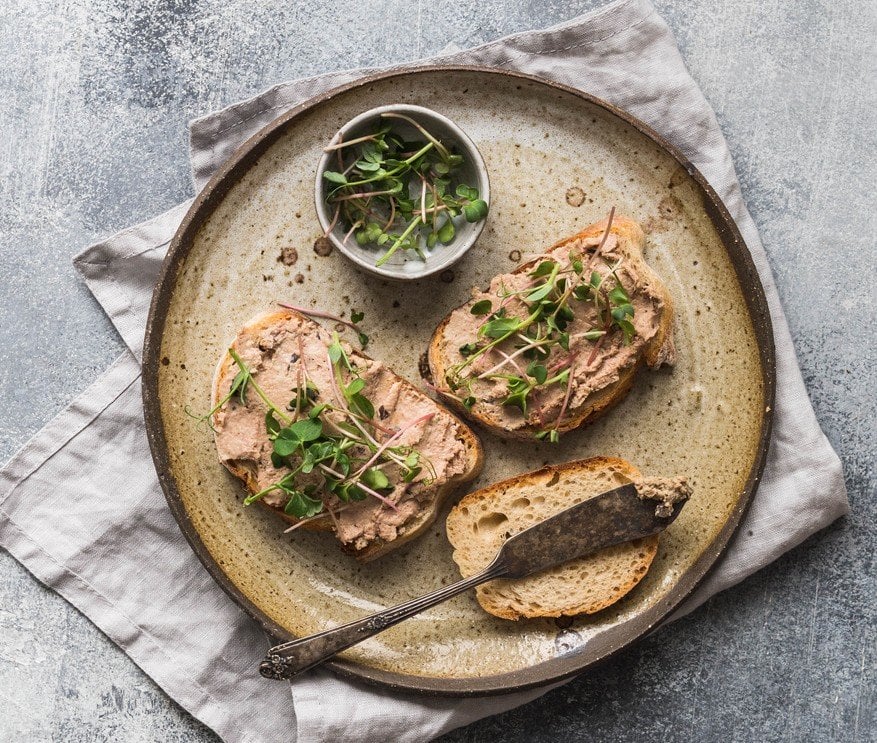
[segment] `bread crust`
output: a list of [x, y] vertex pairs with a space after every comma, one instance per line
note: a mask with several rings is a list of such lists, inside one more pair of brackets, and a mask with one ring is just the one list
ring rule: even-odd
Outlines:
[[[409, 521], [404, 526], [404, 533], [392, 541], [376, 539], [365, 548], [359, 550], [347, 545], [341, 545], [342, 549], [360, 561], [365, 562], [375, 559], [402, 546], [418, 536], [432, 524], [449, 496], [462, 485], [476, 478], [483, 467], [484, 456], [480, 438], [457, 416], [447, 410], [459, 427], [459, 436], [466, 448], [468, 467], [460, 474], [454, 476], [435, 488], [431, 506], [422, 510], [413, 522]], [[313, 320], [293, 310], [279, 309], [264, 312], [245, 323], [229, 347], [239, 351], [239, 342], [248, 335], [260, 333], [274, 325], [294, 318], [306, 325], [318, 326]], [[237, 367], [227, 350], [218, 362], [213, 376], [211, 396], [211, 410], [216, 405], [229, 388]], [[252, 493], [258, 490], [255, 473], [248, 463], [231, 460], [221, 462], [234, 475], [243, 481], [248, 491]], [[326, 515], [304, 522], [300, 528], [315, 531], [334, 531], [330, 516]], [[387, 369], [406, 388], [437, 407], [442, 407], [404, 378]], [[287, 514], [281, 509], [259, 500], [260, 505], [274, 512], [290, 524], [296, 524], [300, 520]], [[371, 358], [358, 350], [356, 355]]]
[[[617, 236], [620, 244], [626, 245], [625, 252], [636, 264], [637, 270], [648, 278], [659, 291], [664, 307], [656, 333], [643, 348], [635, 364], [620, 375], [616, 382], [591, 394], [579, 405], [568, 410], [563, 421], [558, 427], [559, 433], [564, 433], [596, 420], [624, 399], [631, 388], [638, 371], [645, 364], [651, 367], [673, 363], [675, 356], [672, 328], [674, 309], [672, 298], [662, 281], [641, 256], [645, 240], [644, 232], [638, 223], [624, 216], [615, 216], [609, 232]], [[438, 325], [431, 339], [426, 356], [430, 382], [447, 405], [462, 415], [477, 422], [494, 434], [508, 439], [531, 440], [539, 428], [529, 424], [517, 429], [507, 428], [477, 410], [478, 405], [469, 411], [442, 386], [447, 371], [453, 364], [443, 350], [444, 331], [453, 316], [464, 304], [450, 312]], [[581, 231], [552, 245], [545, 253], [549, 253], [572, 242], [601, 236], [606, 228], [606, 220], [592, 224]], [[543, 258], [538, 257], [517, 267], [512, 273], [519, 274], [533, 270]]]
[[[516, 607], [510, 597], [516, 585], [527, 584], [530, 593], [550, 576], [559, 574], [564, 565], [521, 580], [495, 580], [476, 588], [476, 598], [485, 611], [500, 618], [514, 620], [525, 618], [570, 616], [595, 613], [615, 603], [634, 588], [645, 575], [657, 552], [659, 536], [653, 535], [628, 543], [606, 548], [585, 559], [593, 562], [606, 556], [629, 552], [634, 557], [628, 564], [622, 580], [615, 579], [610, 590], [597, 597], [569, 593], [557, 598], [554, 604], [547, 603], [539, 606]], [[510, 492], [520, 496], [534, 488], [543, 487], [557, 477], [556, 487], [578, 475], [614, 473], [631, 482], [640, 478], [640, 472], [628, 462], [620, 458], [600, 456], [556, 465], [549, 465], [493, 484], [465, 496], [450, 512], [446, 523], [448, 537], [454, 548], [453, 557], [464, 578], [474, 574], [483, 567], [471, 554], [479, 548], [474, 542], [473, 513], [478, 513], [479, 505], [483, 503], [491, 507], [504, 508], [508, 504], [499, 502]], [[592, 495], [598, 494], [609, 487], [596, 490]], [[559, 511], [544, 514], [545, 519]], [[581, 500], [570, 500], [569, 507]]]

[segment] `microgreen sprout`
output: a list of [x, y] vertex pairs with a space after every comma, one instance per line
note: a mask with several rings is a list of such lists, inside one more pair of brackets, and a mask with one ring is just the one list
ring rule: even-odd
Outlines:
[[[424, 247], [431, 249], [438, 244], [447, 245], [455, 239], [458, 225], [454, 218], [460, 217], [468, 222], [477, 222], [487, 217], [488, 205], [476, 188], [461, 181], [459, 171], [465, 160], [412, 118], [399, 113], [383, 113], [382, 123], [373, 133], [342, 142], [333, 143], [325, 150], [338, 152], [339, 170], [325, 170], [323, 176], [329, 185], [326, 201], [333, 210], [332, 228], [339, 220], [345, 231], [345, 243], [352, 235], [359, 245], [379, 247], [384, 251], [375, 264], [380, 267], [398, 252], [413, 253], [425, 261]], [[410, 142], [392, 128], [393, 119], [404, 121], [415, 128], [423, 140]]]

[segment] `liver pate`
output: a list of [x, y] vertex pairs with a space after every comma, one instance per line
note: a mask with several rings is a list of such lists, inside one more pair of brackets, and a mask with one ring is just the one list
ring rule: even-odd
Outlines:
[[[668, 309], [664, 300], [663, 288], [641, 260], [631, 260], [623, 254], [618, 235], [610, 231], [600, 252], [600, 257], [588, 269], [599, 272], [604, 279], [610, 274], [610, 265], [623, 259], [616, 273], [633, 304], [635, 336], [625, 345], [622, 332], [611, 332], [598, 344], [585, 338], [583, 334], [599, 325], [597, 311], [591, 302], [572, 301], [575, 316], [566, 329], [570, 336], [569, 351], [554, 345], [547, 360], [541, 361], [549, 370], [570, 358], [573, 377], [571, 395], [564, 409], [565, 388], [562, 384], [535, 389], [531, 394], [526, 414], [517, 407], [501, 404], [508, 394], [508, 381], [500, 378], [476, 379], [471, 388], [475, 401], [472, 412], [509, 431], [555, 425], [561, 410], [575, 410], [594, 394], [613, 385], [642, 359], [644, 348], [653, 342], [659, 330], [663, 313]], [[470, 301], [450, 314], [443, 330], [443, 355], [458, 362], [463, 359], [459, 347], [475, 342], [483, 317], [474, 316], [470, 310], [478, 301], [491, 300], [494, 312], [499, 308], [502, 295], [532, 287], [535, 282], [528, 270], [496, 276], [486, 291], [474, 290]], [[534, 266], [541, 260], [553, 260], [568, 269], [574, 257], [583, 257], [585, 264], [601, 242], [602, 234], [570, 240], [557, 246], [529, 265]], [[520, 339], [512, 337], [471, 364], [466, 376], [475, 377], [488, 372], [521, 345]], [[517, 295], [503, 304], [508, 316], [522, 319], [528, 316], [528, 307]], [[676, 358], [670, 335], [652, 366], [672, 364]], [[527, 365], [527, 361], [518, 356], [516, 368], [507, 362], [503, 371], [517, 373]], [[446, 381], [437, 379], [434, 383], [445, 390]]]
[[688, 500], [693, 492], [685, 477], [665, 478], [652, 477], [638, 479], [633, 483], [641, 500], [653, 500], [658, 502], [655, 513], [659, 517], [668, 517], [672, 515], [674, 505]]
[[[365, 384], [363, 394], [374, 404], [377, 425], [374, 435], [379, 444], [414, 420], [432, 414], [431, 418], [405, 430], [393, 445], [410, 445], [429, 463], [411, 483], [402, 482], [398, 467], [389, 464], [384, 470], [394, 488], [386, 497], [395, 504], [395, 510], [372, 497], [346, 504], [330, 493], [321, 493], [339, 541], [355, 550], [361, 550], [378, 540], [392, 542], [418, 522], [418, 516], [433, 506], [438, 486], [468, 470], [467, 453], [461, 422], [382, 364], [341, 343]], [[269, 399], [283, 409], [294, 395], [293, 390], [301, 384], [303, 372], [317, 386], [317, 402], [334, 403], [332, 375], [327, 348], [333, 342], [330, 333], [306, 318], [292, 314], [282, 321], [241, 333], [235, 343], [235, 349]], [[214, 415], [215, 440], [220, 460], [233, 471], [244, 469], [250, 474], [248, 485], [254, 492], [273, 484], [290, 471], [287, 467], [274, 468], [271, 457], [273, 446], [267, 435], [265, 420], [267, 405], [250, 389], [244, 406], [235, 396]], [[278, 490], [264, 495], [265, 504], [282, 510], [289, 496]], [[296, 477], [296, 483], [321, 485], [322, 477], [313, 473]], [[324, 426], [341, 419], [341, 413], [331, 412], [323, 414]], [[218, 394], [225, 395], [237, 369], [232, 370]]]

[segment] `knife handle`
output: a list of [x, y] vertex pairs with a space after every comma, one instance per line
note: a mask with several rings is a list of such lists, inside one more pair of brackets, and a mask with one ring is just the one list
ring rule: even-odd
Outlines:
[[289, 679], [324, 662], [338, 653], [410, 617], [482, 583], [501, 577], [507, 573], [502, 563], [494, 562], [479, 574], [444, 587], [423, 596], [344, 625], [303, 638], [284, 643], [271, 648], [259, 668], [261, 675], [271, 679]]

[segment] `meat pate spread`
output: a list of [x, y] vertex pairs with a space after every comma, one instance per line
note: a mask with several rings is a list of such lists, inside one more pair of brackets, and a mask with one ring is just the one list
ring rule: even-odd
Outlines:
[[659, 517], [668, 517], [672, 515], [674, 505], [688, 500], [693, 492], [685, 477], [664, 478], [650, 477], [635, 481], [634, 485], [641, 500], [653, 500], [658, 502], [655, 513]]
[[[574, 317], [565, 330], [569, 333], [569, 350], [554, 346], [549, 357], [542, 363], [550, 370], [565, 358], [575, 360], [571, 365], [571, 393], [564, 407], [565, 384], [533, 389], [527, 412], [502, 402], [509, 395], [508, 381], [496, 375], [481, 378], [522, 344], [519, 338], [511, 338], [478, 358], [469, 368], [466, 379], [473, 379], [469, 392], [475, 399], [473, 411], [508, 430], [551, 425], [563, 410], [573, 410], [584, 404], [589, 396], [614, 384], [639, 361], [644, 349], [658, 333], [666, 307], [661, 288], [651, 271], [643, 270], [643, 262], [623, 254], [617, 234], [610, 232], [600, 250], [600, 257], [589, 269], [600, 273], [604, 280], [611, 272], [611, 265], [622, 260], [613, 277], [621, 283], [629, 296], [634, 312], [631, 319], [635, 332], [626, 343], [621, 331], [610, 333], [597, 344], [583, 335], [601, 324], [597, 309], [591, 302], [576, 302]], [[535, 283], [529, 271], [499, 275], [493, 279], [487, 291], [474, 290], [472, 300], [451, 314], [445, 326], [442, 340], [447, 358], [461, 360], [461, 353], [458, 349], [476, 340], [483, 318], [473, 315], [470, 310], [476, 303], [491, 299], [495, 309], [501, 298], [520, 292], [503, 305], [508, 316], [524, 319], [529, 311], [520, 294]], [[566, 242], [549, 251], [543, 258], [568, 267], [574, 259], [594, 253], [602, 238], [600, 234]], [[667, 341], [656, 365], [674, 362], [672, 342]], [[444, 388], [444, 380], [435, 381]]]
[[[416, 449], [426, 467], [409, 483], [404, 482], [398, 469], [392, 465], [383, 469], [393, 489], [384, 496], [395, 508], [373, 497], [346, 503], [330, 493], [320, 492], [339, 541], [359, 551], [377, 540], [389, 542], [404, 534], [423, 512], [431, 508], [439, 486], [467, 470], [467, 450], [459, 421], [379, 362], [369, 358], [342, 342], [342, 346], [366, 386], [361, 393], [371, 401], [375, 410], [374, 436], [379, 445], [404, 428], [393, 444]], [[241, 333], [234, 348], [268, 398], [274, 403], [285, 407], [305, 377], [315, 386], [316, 403], [334, 403], [333, 368], [326, 350], [333, 341], [331, 334], [308, 319], [292, 315], [285, 320]], [[285, 467], [275, 467], [265, 421], [267, 407], [258, 394], [248, 393], [244, 404], [235, 396], [214, 414], [215, 440], [221, 462], [232, 468], [242, 468], [252, 473], [251, 488], [261, 491], [291, 471]], [[266, 504], [282, 510], [289, 496], [276, 489], [263, 496]], [[341, 421], [343, 414], [332, 410], [323, 414], [326, 425]], [[316, 471], [301, 476], [303, 482], [319, 486], [322, 478]], [[227, 375], [219, 394], [224, 394], [230, 386], [234, 372]], [[432, 415], [415, 426], [411, 422]]]

